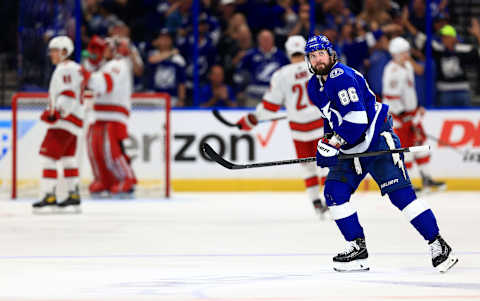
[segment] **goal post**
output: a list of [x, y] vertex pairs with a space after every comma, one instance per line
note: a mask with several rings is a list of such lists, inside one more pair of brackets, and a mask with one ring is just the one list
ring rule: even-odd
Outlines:
[[[165, 93], [134, 93], [131, 97], [131, 111], [128, 128], [129, 137], [125, 142], [125, 148], [129, 156], [133, 157], [132, 164], [138, 180], [136, 195], [154, 197], [170, 197], [170, 156], [171, 122], [170, 117], [171, 105], [170, 96]], [[11, 109], [11, 153], [5, 161], [11, 160], [10, 180], [2, 174], [2, 187], [10, 186], [12, 199], [20, 197], [38, 197], [40, 174], [39, 146], [44, 136], [47, 127], [39, 118], [42, 111], [46, 108], [48, 101], [48, 93], [33, 93], [24, 92], [13, 95]], [[79, 141], [77, 156], [79, 155], [81, 187], [82, 194], [88, 191], [88, 185], [93, 178], [86, 150], [86, 133], [92, 120], [93, 106], [94, 99], [90, 96], [84, 96], [86, 111], [85, 112], [84, 125]]]

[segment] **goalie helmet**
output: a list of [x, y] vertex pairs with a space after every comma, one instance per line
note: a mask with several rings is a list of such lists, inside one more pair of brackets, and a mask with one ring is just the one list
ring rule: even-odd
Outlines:
[[48, 45], [48, 49], [58, 49], [62, 50], [65, 49], [67, 53], [63, 58], [64, 60], [68, 57], [73, 53], [74, 47], [72, 40], [67, 36], [58, 36], [51, 39]]
[[401, 37], [397, 37], [393, 39], [392, 39], [389, 44], [389, 51], [391, 55], [393, 55], [398, 54], [403, 52], [407, 52], [410, 50], [410, 46], [409, 42], [405, 39]]
[[99, 65], [103, 58], [104, 51], [106, 46], [106, 44], [105, 40], [100, 37], [96, 35], [94, 35], [90, 40], [87, 47], [89, 58], [90, 63], [94, 65], [95, 66]]
[[296, 53], [305, 54], [305, 48], [306, 42], [303, 36], [297, 35], [293, 35], [295, 36], [290, 36], [287, 40], [285, 44], [285, 48], [287, 53], [289, 57]]

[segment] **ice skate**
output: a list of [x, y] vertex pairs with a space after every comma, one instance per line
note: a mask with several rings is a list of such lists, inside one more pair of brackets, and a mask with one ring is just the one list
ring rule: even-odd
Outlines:
[[89, 192], [92, 198], [100, 198], [100, 199], [104, 198], [108, 198], [110, 197], [110, 193], [109, 189], [101, 182], [99, 181], [95, 181], [89, 185]]
[[56, 196], [52, 193], [47, 193], [44, 198], [40, 201], [37, 202], [32, 205], [34, 214], [35, 213], [40, 213], [38, 214], [45, 213], [53, 213], [57, 211], [57, 203]]
[[338, 272], [345, 272], [368, 271], [369, 269], [368, 260], [368, 252], [366, 247], [365, 238], [359, 238], [348, 242], [344, 251], [333, 257], [334, 270]]
[[125, 179], [127, 180], [118, 183], [114, 185], [113, 186], [110, 190], [111, 193], [116, 197], [124, 199], [129, 199], [134, 197], [134, 192], [136, 181], [135, 179]]
[[433, 267], [437, 269], [439, 272], [444, 273], [446, 272], [458, 262], [458, 258], [453, 253], [452, 249], [443, 239], [439, 234], [433, 242], [429, 244], [432, 256], [432, 263]]
[[62, 209], [62, 213], [81, 213], [81, 209], [80, 207], [81, 201], [78, 189], [74, 190], [76, 191], [71, 191], [66, 199], [58, 204], [58, 208]]
[[328, 218], [328, 208], [321, 199], [317, 199], [313, 201], [312, 201], [316, 214], [321, 218], [319, 219], [323, 220], [326, 218]]
[[445, 190], [447, 187], [446, 183], [441, 181], [437, 181], [433, 180], [430, 176], [422, 176], [422, 192], [441, 191]]

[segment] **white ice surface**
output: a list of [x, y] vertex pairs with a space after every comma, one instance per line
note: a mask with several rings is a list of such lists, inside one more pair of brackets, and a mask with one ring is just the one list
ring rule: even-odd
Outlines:
[[366, 235], [371, 271], [361, 273], [337, 273], [332, 270], [330, 258], [344, 247], [343, 240], [333, 221], [319, 221], [303, 193], [203, 193], [177, 194], [170, 200], [98, 201], [84, 201], [82, 215], [33, 215], [28, 201], [0, 201], [0, 300], [16, 301], [21, 300], [134, 300], [287, 301], [312, 300], [480, 300], [480, 193], [447, 192], [424, 196], [437, 216], [442, 235], [453, 247], [461, 261], [447, 274], [440, 274], [433, 269], [427, 245], [395, 207], [376, 193], [356, 193], [352, 201], [357, 208]]

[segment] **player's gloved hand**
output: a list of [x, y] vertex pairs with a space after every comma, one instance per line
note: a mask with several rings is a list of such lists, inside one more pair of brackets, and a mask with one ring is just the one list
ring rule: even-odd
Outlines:
[[338, 160], [339, 149], [344, 143], [343, 139], [342, 139], [336, 135], [328, 134], [318, 141], [317, 147], [316, 158], [317, 166], [324, 167], [329, 167], [333, 166], [337, 164], [339, 159]]
[[59, 113], [56, 109], [53, 113], [48, 109], [46, 109], [42, 114], [40, 118], [43, 121], [47, 123], [52, 124], [56, 122], [57, 120], [61, 118], [60, 111]]
[[248, 131], [250, 130], [258, 124], [258, 121], [254, 114], [251, 114], [251, 113], [244, 116], [243, 116], [236, 124], [240, 126], [240, 130]]
[[412, 125], [412, 130], [414, 134], [415, 140], [415, 144], [418, 145], [419, 145], [425, 142], [427, 138], [426, 135], [426, 134], [421, 123], [417, 123]]

